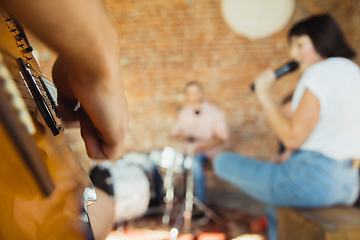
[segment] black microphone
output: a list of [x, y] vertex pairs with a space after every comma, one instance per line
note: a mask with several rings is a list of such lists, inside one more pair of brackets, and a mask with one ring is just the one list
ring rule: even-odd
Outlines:
[[[294, 61], [290, 61], [279, 68], [275, 70], [275, 75], [277, 80], [278, 79], [284, 75], [285, 75], [297, 69], [299, 66], [298, 62]], [[251, 90], [253, 91], [255, 90], [255, 86], [254, 82], [251, 86]]]
[[195, 140], [196, 139], [192, 136], [188, 136], [187, 139], [189, 142], [194, 142]]

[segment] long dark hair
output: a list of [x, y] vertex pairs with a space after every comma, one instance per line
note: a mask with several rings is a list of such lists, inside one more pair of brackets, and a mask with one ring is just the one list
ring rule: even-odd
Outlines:
[[297, 36], [308, 35], [312, 41], [316, 51], [324, 58], [333, 57], [342, 57], [350, 59], [355, 57], [356, 54], [346, 41], [340, 28], [333, 18], [327, 14], [317, 15], [301, 21], [294, 26], [293, 26], [288, 35], [289, 42], [293, 36]]

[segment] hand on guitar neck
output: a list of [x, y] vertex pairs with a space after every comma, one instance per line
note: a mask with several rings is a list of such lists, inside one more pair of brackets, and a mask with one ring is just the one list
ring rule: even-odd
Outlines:
[[[120, 70], [120, 61], [118, 41], [115, 31], [108, 17], [101, 1], [74, 0], [35, 1], [17, 0], [1, 1], [0, 4], [15, 18], [36, 34], [44, 42], [60, 54], [53, 68], [53, 79], [58, 89], [59, 112], [65, 122], [79, 122], [81, 126], [81, 132], [85, 142], [88, 154], [91, 158], [102, 159], [114, 159], [119, 158], [121, 146], [128, 126], [129, 116], [127, 102]], [[79, 101], [81, 108], [75, 112], [74, 108]]]
[[[103, 84], [106, 82], [91, 79], [88, 81], [77, 81], [85, 77], [80, 74], [76, 74], [67, 64], [62, 58], [58, 58], [53, 67], [53, 79], [58, 91], [58, 109], [65, 127], [80, 124], [81, 134], [85, 142], [89, 157], [97, 159], [109, 159], [119, 157], [119, 154], [125, 132], [127, 130], [128, 118], [127, 102], [124, 96], [122, 83], [120, 74], [112, 78], [118, 80], [111, 84]], [[76, 112], [74, 110], [79, 101], [80, 107]]]

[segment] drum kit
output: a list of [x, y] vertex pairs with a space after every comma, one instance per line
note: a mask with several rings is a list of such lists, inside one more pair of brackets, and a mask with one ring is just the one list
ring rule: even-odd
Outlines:
[[[189, 142], [186, 156], [172, 147], [166, 147], [162, 150], [153, 150], [149, 156], [149, 160], [155, 164], [163, 179], [163, 185], [165, 192], [164, 200], [165, 207], [162, 219], [162, 224], [169, 227], [171, 214], [173, 209], [175, 196], [174, 191], [174, 182], [181, 174], [186, 174], [186, 191], [185, 198], [181, 210], [178, 214], [173, 227], [170, 232], [170, 240], [176, 240], [182, 225], [184, 226], [184, 231], [188, 233], [191, 229], [191, 218], [194, 205], [210, 219], [221, 226], [221, 219], [203, 203], [194, 196], [194, 179], [192, 166], [194, 154], [194, 144]], [[144, 215], [147, 211], [150, 199], [150, 182], [143, 169], [135, 164], [130, 164], [124, 160], [120, 160], [115, 163], [105, 162], [101, 163], [101, 168], [107, 169], [111, 176], [105, 180], [108, 184], [112, 186], [114, 194], [115, 212], [115, 221], [118, 223], [138, 218]]]

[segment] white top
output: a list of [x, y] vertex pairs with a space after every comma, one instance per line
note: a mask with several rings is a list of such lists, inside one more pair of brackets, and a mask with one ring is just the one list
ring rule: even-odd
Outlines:
[[306, 89], [316, 96], [320, 104], [320, 116], [318, 122], [306, 141], [302, 145], [299, 149], [319, 152], [329, 157], [339, 161], [360, 158], [360, 70], [358, 65], [348, 59], [342, 58], [329, 58], [329, 59], [316, 63], [311, 66], [305, 71], [298, 84], [293, 97], [292, 104], [292, 111], [295, 112]]

